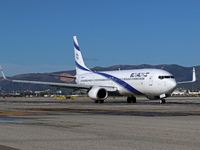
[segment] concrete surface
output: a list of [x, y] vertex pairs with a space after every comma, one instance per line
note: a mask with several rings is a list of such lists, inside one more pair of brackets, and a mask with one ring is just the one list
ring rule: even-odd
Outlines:
[[24, 150], [75, 150], [100, 150], [104, 149], [115, 150], [127, 150], [140, 149], [144, 150], [155, 149], [170, 150], [168, 149], [179, 150], [195, 150], [200, 149], [200, 98], [190, 97], [172, 97], [168, 99], [166, 104], [161, 104], [157, 101], [150, 101], [141, 97], [136, 104], [128, 104], [125, 102], [125, 98], [117, 98], [114, 100], [110, 99], [103, 104], [95, 104], [90, 100], [60, 100], [44, 98], [8, 98], [6, 99], [0, 98], [0, 150], [13, 150], [17, 149]]

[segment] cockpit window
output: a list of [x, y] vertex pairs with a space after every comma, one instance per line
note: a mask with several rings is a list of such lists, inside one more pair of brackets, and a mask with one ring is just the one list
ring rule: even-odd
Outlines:
[[165, 79], [174, 78], [174, 76], [160, 76], [157, 78], [161, 79]]

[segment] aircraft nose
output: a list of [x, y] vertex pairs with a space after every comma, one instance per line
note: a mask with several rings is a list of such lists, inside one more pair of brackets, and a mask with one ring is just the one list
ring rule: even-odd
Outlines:
[[177, 85], [176, 81], [174, 80], [170, 80], [168, 83], [168, 87], [171, 93], [172, 92], [175, 90], [175, 89]]

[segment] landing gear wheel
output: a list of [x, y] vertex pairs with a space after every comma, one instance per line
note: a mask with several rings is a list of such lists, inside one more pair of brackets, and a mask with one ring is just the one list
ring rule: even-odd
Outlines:
[[104, 103], [104, 100], [94, 100], [95, 103], [100, 103], [98, 102], [103, 103]]
[[132, 103], [136, 103], [136, 97], [132, 97]]
[[127, 103], [136, 103], [136, 97], [132, 96], [131, 97], [127, 97]]
[[127, 97], [127, 103], [131, 103], [132, 99], [131, 101], [131, 97]]
[[160, 99], [160, 104], [165, 104], [166, 103], [165, 99]]

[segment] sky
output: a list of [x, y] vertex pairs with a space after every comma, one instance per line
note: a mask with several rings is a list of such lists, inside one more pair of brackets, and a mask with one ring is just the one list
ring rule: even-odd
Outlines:
[[167, 64], [176, 64], [187, 67], [197, 66], [200, 65], [200, 8], [200, 0], [0, 0], [0, 64], [7, 76], [12, 76], [17, 74], [62, 71], [75, 69], [73, 42], [73, 36], [76, 35], [87, 67], [91, 68], [97, 66], [106, 67], [114, 65], [133, 65], [148, 64], [152, 65]]

